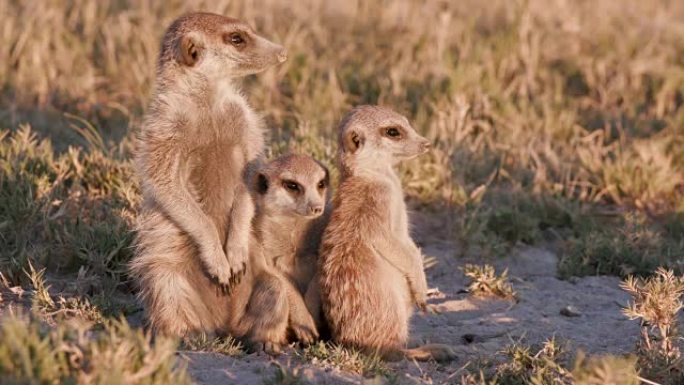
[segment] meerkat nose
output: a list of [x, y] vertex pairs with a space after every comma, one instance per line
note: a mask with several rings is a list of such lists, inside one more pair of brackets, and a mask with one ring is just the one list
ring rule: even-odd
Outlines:
[[309, 206], [309, 213], [312, 215], [318, 215], [322, 213], [323, 211], [323, 206], [318, 205], [316, 206]]
[[277, 55], [277, 60], [280, 62], [278, 63], [282, 63], [286, 61], [288, 57], [287, 49], [283, 48]]

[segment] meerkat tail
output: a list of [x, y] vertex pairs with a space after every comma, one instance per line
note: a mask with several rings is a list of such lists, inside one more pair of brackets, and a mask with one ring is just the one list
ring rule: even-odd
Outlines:
[[457, 357], [452, 348], [444, 344], [427, 344], [419, 347], [408, 349], [404, 349], [403, 352], [405, 358], [418, 361], [426, 361], [433, 360], [439, 362], [446, 362], [455, 360]]

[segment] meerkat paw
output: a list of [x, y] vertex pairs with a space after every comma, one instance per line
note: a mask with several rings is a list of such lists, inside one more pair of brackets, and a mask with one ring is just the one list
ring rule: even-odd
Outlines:
[[228, 262], [230, 266], [231, 273], [236, 284], [238, 283], [246, 271], [247, 263], [249, 259], [249, 251], [247, 246], [228, 246], [226, 254]]
[[221, 248], [214, 248], [202, 252], [202, 258], [205, 264], [208, 275], [212, 278], [225, 294], [235, 285], [232, 271], [225, 254]]
[[417, 307], [424, 313], [428, 313], [429, 311], [429, 306], [427, 303], [427, 294], [423, 295], [420, 293], [414, 293], [414, 301]]
[[277, 356], [281, 354], [282, 350], [282, 346], [280, 343], [271, 341], [266, 341], [264, 342], [259, 342], [255, 343], [253, 347], [254, 351], [258, 354], [262, 353], [262, 352], [272, 356]]
[[428, 295], [427, 294], [427, 285], [422, 285], [418, 284], [415, 291], [413, 295], [416, 306], [424, 313], [427, 313], [429, 308], [427, 302]]
[[316, 326], [312, 318], [309, 322], [295, 323], [293, 322], [290, 327], [297, 340], [303, 344], [307, 345], [311, 344], [317, 340], [319, 336]]

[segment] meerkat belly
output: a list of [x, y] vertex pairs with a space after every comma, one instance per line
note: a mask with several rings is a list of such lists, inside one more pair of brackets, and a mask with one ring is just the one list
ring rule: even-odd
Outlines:
[[377, 264], [377, 280], [383, 293], [389, 296], [388, 299], [392, 300], [396, 308], [401, 310], [402, 317], [409, 315], [403, 310], [406, 309], [410, 312], [412, 305], [411, 296], [408, 284], [405, 277], [403, 275], [396, 267], [392, 265], [383, 258], [378, 255]]
[[[341, 342], [372, 350], [383, 349], [400, 345], [404, 343], [407, 333], [407, 314], [405, 304], [406, 292], [396, 284], [404, 280], [394, 268], [372, 252], [370, 248], [359, 247], [359, 249], [366, 249], [363, 253], [365, 257], [355, 262], [362, 262], [349, 267], [350, 271], [354, 271], [359, 277], [349, 276], [349, 284], [343, 284], [335, 291], [339, 290], [331, 303], [335, 308], [328, 308], [327, 312], [333, 316], [333, 336]], [[358, 266], [365, 266], [361, 271]]]
[[193, 154], [190, 184], [190, 189], [206, 213], [210, 215], [220, 229], [225, 229], [236, 191], [244, 185], [242, 174], [245, 166], [245, 160], [242, 150], [236, 144], [224, 141], [218, 141], [201, 148]]

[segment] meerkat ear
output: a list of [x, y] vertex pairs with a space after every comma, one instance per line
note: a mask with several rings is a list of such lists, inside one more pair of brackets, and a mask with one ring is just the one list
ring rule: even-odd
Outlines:
[[184, 35], [180, 40], [177, 50], [177, 58], [180, 63], [190, 67], [194, 66], [199, 60], [202, 52], [202, 48], [198, 41], [195, 37], [188, 35]]
[[354, 153], [358, 151], [363, 145], [365, 141], [363, 135], [355, 130], [350, 130], [345, 134], [344, 141], [344, 152]]
[[266, 193], [267, 192], [269, 187], [269, 183], [267, 178], [264, 174], [260, 173], [259, 173], [257, 177], [257, 192], [262, 195]]
[[322, 166], [325, 172], [325, 176], [324, 177], [326, 185], [329, 185], [330, 181], [330, 177], [328, 168], [326, 166]]

